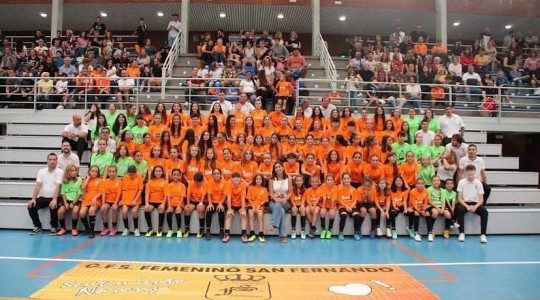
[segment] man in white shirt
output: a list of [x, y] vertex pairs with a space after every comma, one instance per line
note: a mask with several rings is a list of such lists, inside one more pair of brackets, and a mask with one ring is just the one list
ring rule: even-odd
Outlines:
[[252, 110], [256, 109], [255, 108], [252, 103], [248, 101], [248, 97], [246, 93], [241, 93], [239, 99], [239, 103], [241, 104], [241, 108], [240, 111], [247, 116], [249, 116]]
[[325, 117], [323, 118], [329, 119], [332, 111], [335, 109], [337, 109], [335, 105], [331, 104], [330, 101], [329, 97], [324, 97], [322, 99], [320, 108], [323, 116]]
[[449, 143], [451, 137], [455, 134], [459, 134], [464, 135], [465, 127], [464, 123], [462, 119], [459, 115], [455, 114], [454, 115], [454, 111], [453, 106], [449, 105], [445, 107], [445, 114], [439, 117], [439, 121], [442, 133], [444, 138], [443, 141], [443, 146]]
[[[101, 127], [99, 138], [103, 139], [107, 142], [106, 151], [114, 154], [116, 151], [116, 142], [115, 140], [110, 138], [110, 129], [107, 127], [103, 127], [102, 129]], [[98, 143], [96, 142], [93, 147], [92, 149], [92, 153], [97, 153], [98, 151]]]
[[465, 97], [467, 102], [471, 102], [471, 94], [480, 95], [481, 95], [482, 90], [477, 86], [482, 86], [482, 83], [480, 75], [474, 71], [474, 66], [470, 65], [468, 68], [468, 72], [463, 75], [462, 79], [464, 87]]
[[430, 146], [431, 146], [435, 136], [435, 134], [433, 131], [429, 130], [429, 123], [427, 120], [423, 120], [421, 123], [421, 129], [415, 133], [415, 136], [420, 133], [422, 135], [423, 139], [423, 140], [422, 144], [429, 147]]
[[216, 103], [219, 103], [223, 112], [224, 116], [228, 116], [229, 112], [233, 110], [234, 108], [231, 102], [225, 99], [225, 91], [224, 89], [220, 89], [218, 92], [218, 100], [213, 103], [212, 104], [210, 107], [214, 107], [212, 106]]
[[67, 125], [64, 129], [61, 135], [62, 135], [64, 141], [68, 141], [70, 144], [72, 149], [76, 151], [79, 158], [81, 158], [84, 152], [87, 148], [87, 143], [86, 139], [88, 134], [88, 129], [87, 125], [83, 124], [81, 115], [75, 113], [72, 118], [73, 122]]
[[169, 31], [168, 36], [168, 46], [172, 48], [174, 41], [180, 32], [181, 28], [181, 22], [179, 21], [179, 17], [177, 13], [173, 13], [172, 16], [173, 20], [170, 21], [168, 25], [167, 30]]
[[127, 104], [128, 103], [132, 91], [135, 86], [135, 82], [133, 78], [128, 77], [127, 74], [126, 70], [122, 70], [121, 73], [121, 78], [118, 80], [117, 85], [118, 85], [117, 100], [118, 100], [120, 109], [122, 108], [123, 98]]
[[486, 203], [490, 195], [491, 187], [487, 183], [487, 178], [485, 170], [485, 164], [483, 158], [477, 156], [477, 146], [471, 143], [467, 148], [467, 156], [461, 158], [459, 161], [458, 179], [462, 179], [466, 177], [464, 171], [467, 165], [474, 165], [476, 169], [475, 170], [474, 178], [480, 180], [482, 184], [484, 192], [484, 203]]
[[71, 147], [70, 143], [66, 140], [62, 142], [61, 148], [62, 152], [58, 157], [58, 162], [57, 164], [59, 169], [64, 170], [70, 164], [72, 164], [78, 167], [80, 166], [80, 160], [78, 156], [74, 153], [71, 151]]
[[465, 241], [465, 226], [464, 217], [467, 212], [474, 213], [480, 216], [481, 220], [481, 230], [480, 243], [487, 243], [487, 239], [486, 235], [488, 219], [488, 212], [484, 205], [484, 191], [482, 187], [482, 183], [477, 179], [475, 178], [476, 168], [474, 165], [467, 165], [465, 168], [466, 178], [464, 178], [459, 181], [457, 189], [458, 193], [458, 203], [455, 210], [459, 225], [459, 235], [458, 239], [461, 243]]
[[57, 167], [57, 155], [51, 152], [47, 157], [47, 167], [39, 170], [37, 175], [36, 182], [33, 192], [32, 199], [27, 203], [29, 215], [32, 220], [34, 227], [30, 233], [32, 235], [38, 234], [43, 231], [42, 224], [39, 217], [39, 210], [49, 207], [50, 215], [51, 235], [55, 235], [58, 226], [57, 207], [57, 199], [59, 195], [60, 185], [62, 181], [63, 171]]
[[446, 145], [446, 150], [450, 150], [454, 152], [459, 160], [467, 155], [468, 148], [468, 144], [464, 143], [463, 137], [459, 134], [454, 134], [451, 139], [451, 142]]

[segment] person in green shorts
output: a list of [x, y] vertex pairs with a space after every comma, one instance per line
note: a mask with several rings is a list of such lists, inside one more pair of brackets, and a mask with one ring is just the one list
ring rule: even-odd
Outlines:
[[[446, 202], [443, 197], [443, 191], [446, 190], [441, 188], [441, 179], [437, 176], [432, 177], [432, 186], [427, 189], [430, 196], [430, 206], [428, 209], [432, 219], [432, 228], [438, 216], [444, 216], [445, 220], [445, 225], [451, 218], [451, 214], [446, 206]], [[431, 241], [433, 241], [435, 234], [433, 232], [427, 237], [429, 242], [431, 236]], [[443, 234], [446, 239], [448, 235], [447, 229]]]
[[402, 131], [403, 132], [399, 132], [397, 138], [397, 142], [393, 143], [391, 147], [393, 152], [396, 153], [397, 162], [400, 163], [404, 162], [406, 157], [406, 153], [410, 151], [411, 149], [410, 145], [409, 144], [405, 142], [407, 135], [407, 133]]
[[98, 142], [98, 150], [97, 152], [92, 154], [91, 161], [90, 165], [94, 166], [92, 165], [98, 166], [99, 170], [99, 175], [103, 177], [106, 173], [106, 171], [107, 167], [113, 164], [114, 157], [112, 153], [108, 152], [106, 149], [107, 145], [107, 141], [104, 139], [100, 139]]
[[74, 236], [78, 235], [77, 226], [78, 215], [81, 203], [80, 199], [82, 198], [83, 192], [81, 188], [82, 180], [78, 175], [79, 170], [77, 166], [70, 164], [66, 168], [63, 175], [60, 194], [62, 198], [62, 201], [58, 201], [58, 216], [60, 227], [56, 235], [63, 236], [66, 232], [65, 219], [65, 215], [68, 211], [72, 211], [72, 235]]
[[453, 179], [446, 179], [445, 182], [445, 188], [442, 192], [442, 198], [445, 203], [445, 208], [450, 214], [450, 218], [445, 218], [445, 229], [443, 234], [444, 238], [449, 239], [449, 229], [458, 229], [459, 225], [456, 220], [455, 208], [457, 197], [457, 193], [454, 189], [455, 187], [455, 183]]
[[144, 142], [144, 135], [148, 132], [149, 128], [145, 125], [145, 121], [142, 115], [137, 115], [136, 120], [137, 125], [132, 127], [131, 128], [130, 130], [132, 134], [133, 139], [136, 143], [141, 144]]
[[134, 165], [134, 160], [129, 155], [129, 151], [125, 145], [121, 145], [123, 146], [120, 146], [116, 153], [115, 152], [114, 159], [112, 165], [117, 167], [117, 176], [121, 178], [125, 176], [127, 173], [128, 168], [130, 165]]

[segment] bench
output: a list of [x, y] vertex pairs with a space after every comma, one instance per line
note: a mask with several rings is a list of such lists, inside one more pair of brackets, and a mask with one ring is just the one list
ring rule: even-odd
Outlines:
[[0, 147], [5, 148], [30, 148], [53, 149], [58, 150], [61, 146], [62, 137], [58, 134], [57, 136], [4, 136], [0, 136]]
[[[61, 155], [61, 153], [55, 151], [47, 150], [38, 150], [16, 149], [0, 149], [0, 162], [13, 162], [36, 163], [43, 163], [46, 159], [47, 155], [52, 152], [56, 153], [57, 155]], [[90, 151], [85, 151], [82, 160], [83, 163], [88, 163], [90, 160]]]
[[[0, 164], [0, 178], [23, 179], [35, 179], [39, 170], [39, 169], [47, 167], [45, 164]], [[88, 166], [81, 166], [80, 171], [80, 175], [83, 176], [87, 174]]]
[[14, 135], [19, 136], [17, 135], [30, 136], [56, 136], [56, 137], [60, 136], [62, 132], [66, 125], [54, 124], [17, 124], [13, 123], [7, 125], [7, 135]]

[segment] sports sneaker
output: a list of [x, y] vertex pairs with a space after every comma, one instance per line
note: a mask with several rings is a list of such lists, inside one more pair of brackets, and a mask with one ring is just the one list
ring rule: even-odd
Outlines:
[[449, 230], [454, 230], [455, 228], [454, 223], [450, 224], [449, 228], [451, 229]]
[[134, 236], [136, 237], [140, 237], [141, 233], [140, 235], [140, 230], [139, 229], [135, 229], [134, 232]]
[[248, 242], [252, 242], [256, 240], [257, 236], [256, 238], [256, 235], [252, 235], [248, 238]]
[[376, 232], [373, 228], [372, 230], [371, 228], [369, 238], [372, 239], [376, 238], [375, 237]]
[[297, 231], [293, 230], [291, 232], [291, 239], [296, 239], [296, 232]]
[[163, 236], [163, 232], [161, 231], [157, 231], [156, 237], [159, 238], [161, 238]]
[[311, 228], [310, 227], [308, 234], [309, 237], [312, 238], [314, 237], [314, 230]]
[[378, 229], [377, 227], [376, 232], [377, 237], [381, 237], [382, 235], [382, 231], [379, 227]]
[[223, 243], [225, 243], [229, 242], [230, 236], [229, 238], [229, 234], [225, 234], [222, 240]]
[[483, 233], [480, 237], [480, 242], [482, 243], [486, 243], [488, 242], [487, 239], [486, 235], [484, 234]]
[[103, 228], [100, 233], [100, 236], [106, 236], [109, 232], [110, 231], [106, 228]]
[[62, 235], [66, 234], [66, 230], [63, 228], [61, 228], [57, 233], [56, 235], [58, 236], [62, 236]]
[[123, 237], [127, 237], [129, 234], [129, 229], [125, 228], [123, 231], [121, 236]]
[[422, 240], [421, 236], [417, 233], [416, 233], [414, 237], [414, 240], [418, 242], [421, 242]]
[[247, 243], [248, 242], [248, 238], [247, 235], [243, 234], [241, 237], [241, 241], [244, 243]]
[[34, 227], [30, 232], [29, 234], [32, 235], [34, 235], [42, 233], [43, 229], [40, 227]]
[[115, 228], [111, 228], [109, 231], [109, 236], [115, 236], [117, 232], [117, 229]]
[[264, 236], [260, 236], [258, 237], [259, 241], [259, 242], [264, 243], [265, 243], [265, 237]]
[[398, 236], [397, 235], [397, 231], [396, 230], [392, 230], [392, 239], [397, 240]]
[[454, 223], [454, 227], [456, 230], [460, 228], [460, 226], [458, 222], [457, 221]]
[[198, 232], [196, 236], [197, 239], [199, 239], [203, 237], [203, 233], [202, 232]]
[[287, 243], [287, 237], [286, 236], [282, 236], [281, 238], [280, 236], [280, 242], [283, 243]]
[[338, 238], [340, 241], [344, 241], [344, 234], [343, 233], [339, 233]]
[[434, 238], [433, 234], [429, 233], [428, 236], [428, 242], [433, 242]]
[[332, 231], [330, 230], [326, 230], [325, 239], [331, 239], [332, 237]]
[[50, 236], [56, 236], [57, 234], [57, 229], [55, 228], [51, 228], [50, 231]]
[[356, 241], [360, 241], [362, 237], [361, 232], [355, 232], [354, 234], [354, 238]]
[[390, 228], [386, 228], [386, 234], [387, 238], [392, 238], [392, 232]]
[[450, 237], [449, 232], [449, 230], [444, 230], [443, 235], [444, 238], [447, 239]]
[[205, 240], [210, 240], [211, 238], [211, 234], [209, 230], [207, 230], [205, 234]]
[[414, 238], [415, 234], [415, 233], [411, 228], [407, 228], [407, 231], [410, 237], [410, 238]]
[[458, 241], [463, 242], [465, 241], [465, 235], [464, 233], [460, 233], [458, 239]]
[[306, 234], [304, 230], [302, 230], [301, 233], [301, 239], [306, 239]]
[[182, 232], [180, 231], [182, 230], [178, 230], [176, 234], [177, 239], [178, 238], [182, 238], [183, 236]]
[[320, 237], [321, 239], [325, 239], [326, 237], [326, 229], [322, 229], [320, 233]]
[[151, 237], [154, 233], [154, 231], [153, 230], [149, 230], [145, 235], [145, 237]]
[[94, 230], [89, 230], [88, 233], [88, 237], [91, 239], [95, 237], [95, 233]]
[[188, 230], [186, 230], [183, 235], [184, 238], [188, 238], [190, 234], [190, 231]]
[[73, 236], [77, 236], [79, 234], [77, 229], [72, 229], [71, 232], [72, 237]]

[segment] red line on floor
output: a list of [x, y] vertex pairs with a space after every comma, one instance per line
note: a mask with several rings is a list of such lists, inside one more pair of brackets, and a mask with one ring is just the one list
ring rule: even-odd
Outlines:
[[[48, 274], [42, 274], [40, 275], [39, 273], [55, 264], [57, 262], [55, 261], [49, 261], [44, 264], [39, 266], [27, 273], [27, 276], [31, 277], [52, 278], [56, 277], [56, 275]], [[81, 250], [91, 244], [98, 239], [94, 238], [82, 243], [66, 252], [54, 257], [54, 258], [59, 259], [63, 259]]]
[[[429, 264], [433, 262], [417, 253], [413, 250], [407, 246], [394, 240], [391, 240], [390, 242], [414, 258], [423, 263]], [[432, 282], [447, 281], [453, 282], [457, 281], [457, 278], [440, 267], [435, 265], [430, 265], [434, 270], [441, 274], [444, 278], [445, 279], [431, 279], [421, 280], [424, 281]]]

